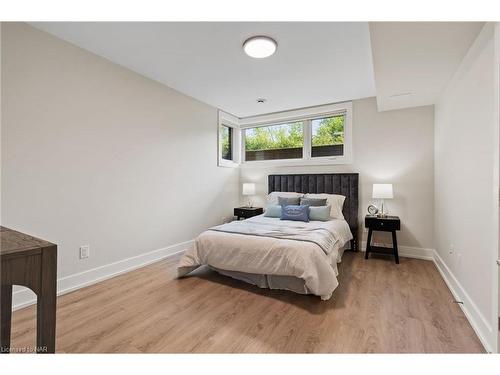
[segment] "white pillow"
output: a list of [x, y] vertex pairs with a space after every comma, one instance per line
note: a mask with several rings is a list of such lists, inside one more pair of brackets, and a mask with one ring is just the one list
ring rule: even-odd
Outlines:
[[303, 193], [289, 192], [272, 192], [268, 194], [267, 199], [267, 204], [270, 205], [277, 205], [278, 203], [278, 197], [294, 198], [296, 197], [300, 198], [304, 196], [304, 194]]
[[344, 219], [342, 211], [344, 202], [346, 197], [341, 195], [321, 193], [322, 194], [305, 194], [305, 198], [327, 199], [327, 205], [331, 205], [330, 217], [337, 219]]

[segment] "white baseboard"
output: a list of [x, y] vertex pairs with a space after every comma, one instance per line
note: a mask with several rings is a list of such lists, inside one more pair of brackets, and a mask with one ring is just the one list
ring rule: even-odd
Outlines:
[[452, 272], [436, 251], [434, 253], [434, 262], [445, 282], [456, 300], [464, 303], [459, 305], [487, 352], [493, 352], [494, 345], [492, 345], [491, 341], [494, 337], [493, 330], [491, 326], [481, 313], [478, 308]]
[[[434, 249], [421, 248], [417, 247], [403, 246], [398, 246], [398, 252], [399, 256], [420, 259], [434, 261]], [[361, 241], [360, 245], [360, 250], [364, 252], [366, 249], [366, 241]], [[377, 243], [372, 243], [373, 246], [388, 246], [387, 244]]]
[[[57, 295], [59, 296], [70, 292], [96, 283], [150, 264], [181, 252], [185, 250], [194, 242], [192, 240], [173, 245], [136, 256], [125, 259], [79, 273], [58, 279], [57, 284]], [[13, 292], [13, 311], [30, 305], [36, 303], [36, 295], [26, 287]]]

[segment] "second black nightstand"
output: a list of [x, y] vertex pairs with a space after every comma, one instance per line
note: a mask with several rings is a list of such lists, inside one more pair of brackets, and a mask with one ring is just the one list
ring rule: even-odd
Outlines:
[[[365, 218], [365, 227], [369, 229], [368, 234], [366, 248], [365, 259], [368, 259], [370, 253], [391, 254], [395, 256], [395, 260], [396, 264], [399, 264], [398, 246], [397, 245], [396, 231], [400, 229], [400, 221], [399, 217], [395, 216], [377, 217], [378, 216], [367, 215]], [[372, 231], [383, 231], [392, 233], [392, 237], [393, 247], [389, 248], [371, 245], [372, 235]]]
[[259, 215], [263, 213], [263, 208], [259, 207], [237, 207], [239, 208], [234, 208], [234, 216], [236, 216], [238, 221], [241, 218], [247, 219], [248, 218]]

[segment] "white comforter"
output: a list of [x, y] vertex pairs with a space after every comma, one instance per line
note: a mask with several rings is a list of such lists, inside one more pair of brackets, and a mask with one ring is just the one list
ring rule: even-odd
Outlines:
[[326, 228], [335, 233], [338, 240], [331, 244], [332, 248], [325, 252], [321, 247], [312, 242], [224, 232], [208, 230], [199, 235], [191, 248], [187, 250], [178, 265], [178, 277], [183, 276], [202, 265], [207, 265], [223, 270], [249, 273], [270, 275], [293, 276], [304, 280], [306, 286], [309, 291], [325, 300], [330, 298], [333, 292], [338, 285], [337, 276], [337, 264], [341, 258], [340, 249], [353, 237], [346, 221], [334, 219], [326, 222], [312, 221], [308, 223], [282, 220], [275, 218], [269, 218], [261, 215], [245, 221], [250, 222], [266, 223], [293, 228], [305, 227], [312, 228], [321, 227]]

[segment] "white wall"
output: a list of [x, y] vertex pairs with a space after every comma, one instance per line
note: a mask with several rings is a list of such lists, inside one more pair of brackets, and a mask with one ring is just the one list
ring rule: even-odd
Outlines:
[[[260, 167], [242, 166], [240, 173], [242, 182], [256, 182], [258, 196], [253, 198], [253, 204], [264, 205], [267, 191], [267, 174], [284, 173], [321, 173], [358, 172], [360, 181], [360, 228], [363, 228], [363, 220], [368, 205], [373, 202], [371, 195], [372, 184], [379, 182], [393, 183], [395, 199], [387, 202], [389, 212], [401, 217], [402, 229], [398, 236], [399, 245], [429, 249], [434, 249], [433, 208], [434, 202], [433, 195], [434, 173], [433, 164], [434, 114], [432, 106], [382, 112], [378, 112], [375, 97], [353, 101], [353, 163], [349, 165], [286, 167]], [[386, 242], [387, 236], [375, 238], [378, 242]], [[246, 202], [246, 198], [241, 197], [241, 203]]]
[[[4, 22], [2, 32], [2, 196], [2, 224], [58, 243], [58, 274], [60, 278], [191, 239], [208, 227], [220, 222], [222, 216], [230, 216], [239, 199], [237, 169], [217, 167], [217, 113], [216, 109], [24, 24]], [[90, 244], [90, 258], [78, 260], [79, 245]]]
[[[2, 32], [3, 24], [4, 23], [0, 22], [0, 198], [1, 196], [1, 185], [2, 187], [1, 180], [1, 166], [2, 144], [1, 140], [2, 136], [2, 103], [2, 68], [1, 70], [2, 62]], [[2, 223], [2, 211], [1, 198], [0, 201], [0, 226]]]
[[[494, 257], [496, 253], [497, 219], [498, 212], [497, 191], [495, 151], [498, 146], [497, 127], [495, 120], [496, 107], [494, 98], [495, 86], [493, 28], [487, 24], [464, 59], [459, 69], [440, 98], [435, 108], [435, 193], [436, 249], [440, 258], [456, 282], [459, 297], [463, 298], [465, 309], [476, 323], [480, 335], [490, 348], [494, 348], [496, 340], [496, 306], [493, 306]], [[450, 255], [450, 247], [455, 248]]]
[[[495, 129], [496, 131], [496, 138], [498, 141], [494, 156], [496, 164], [494, 168], [494, 184], [495, 191], [498, 191], [500, 196], [500, 22], [495, 22], [495, 37], [494, 35], [495, 44], [495, 97], [494, 101], [496, 105], [496, 112], [495, 121], [497, 125]], [[494, 294], [493, 298], [494, 304], [494, 316], [500, 316], [500, 267], [497, 265], [493, 265], [493, 276]], [[496, 219], [497, 234], [496, 253], [494, 251], [495, 261], [500, 259], [500, 199], [498, 199], [496, 208], [499, 214]], [[497, 348], [496, 352], [500, 353], [500, 327], [497, 328]]]

